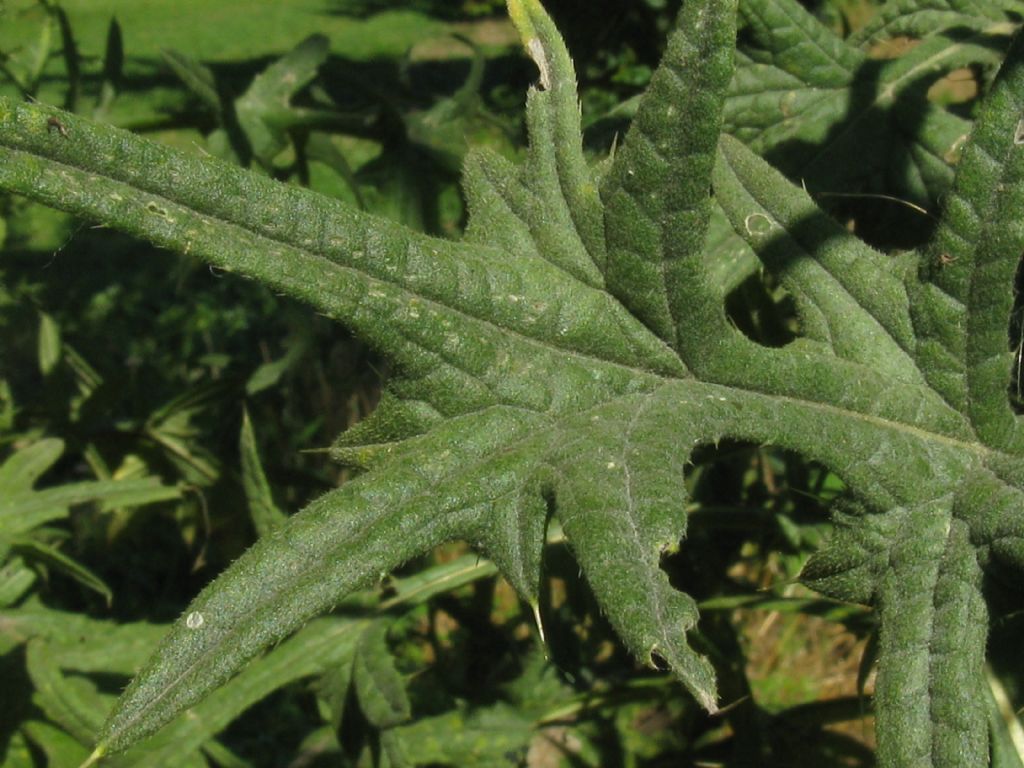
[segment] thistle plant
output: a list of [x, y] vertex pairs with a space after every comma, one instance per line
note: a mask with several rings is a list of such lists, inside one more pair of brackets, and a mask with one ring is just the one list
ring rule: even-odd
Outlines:
[[[739, 9], [745, 25], [767, 55], [735, 54], [737, 9], [731, 0], [688, 0], [629, 129], [607, 160], [592, 166], [583, 153], [575, 73], [561, 37], [536, 0], [509, 0], [510, 14], [539, 73], [527, 103], [529, 148], [520, 165], [483, 150], [466, 160], [464, 186], [470, 214], [465, 238], [455, 242], [428, 237], [339, 203], [208, 158], [191, 156], [41, 105], [0, 101], [0, 187], [265, 283], [343, 324], [386, 356], [396, 368], [376, 412], [337, 440], [332, 455], [365, 471], [274, 528], [194, 600], [123, 695], [99, 736], [94, 758], [126, 749], [225, 684], [246, 662], [381, 575], [443, 542], [463, 539], [492, 560], [525, 602], [538, 611], [546, 528], [556, 518], [603, 612], [638, 660], [673, 673], [708, 713], [720, 706], [712, 664], [690, 641], [699, 619], [694, 599], [671, 585], [660, 564], [688, 534], [683, 471], [696, 449], [730, 438], [783, 447], [831, 468], [849, 488], [829, 544], [806, 565], [802, 581], [828, 596], [874, 606], [880, 625], [875, 700], [879, 763], [888, 766], [980, 766], [990, 759], [985, 661], [991, 584], [1017, 580], [1024, 565], [1024, 432], [1009, 396], [1014, 354], [1008, 333], [1024, 232], [1024, 45], [1013, 41], [973, 123], [922, 101], [911, 119], [904, 95], [919, 93], [922, 75], [994, 57], [985, 40], [1004, 40], [1014, 27], [1001, 7], [896, 4], [856, 38], [842, 42], [789, 0], [751, 0]], [[907, 198], [947, 191], [933, 238], [922, 248], [893, 256], [876, 251], [823, 212], [798, 182], [789, 180], [756, 153], [837, 184], [897, 156], [916, 172], [904, 174]], [[768, 348], [743, 335], [725, 314], [725, 296], [737, 280], [708, 243], [728, 222], [750, 259], [730, 265], [742, 277], [757, 259], [794, 299], [800, 336], [784, 347]], [[921, 131], [880, 131], [854, 156], [850, 134], [829, 134], [863, 94], [865, 70], [878, 90], [860, 116], [892, 128], [913, 119]], [[909, 56], [875, 66], [863, 52], [884, 29], [925, 39]], [[767, 81], [787, 91], [777, 103], [765, 97]]]

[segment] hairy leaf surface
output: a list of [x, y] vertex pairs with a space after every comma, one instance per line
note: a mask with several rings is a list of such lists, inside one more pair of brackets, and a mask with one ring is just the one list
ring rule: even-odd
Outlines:
[[[996, 4], [888, 3], [862, 38], [840, 39], [793, 0], [751, 0], [741, 3], [741, 18], [747, 27], [725, 109], [725, 129], [790, 174], [806, 180], [816, 190], [828, 192], [876, 187], [882, 177], [888, 186], [922, 205], [929, 205], [949, 187], [958, 150], [970, 129], [967, 120], [925, 98], [927, 89], [945, 74], [961, 67], [996, 64], [1008, 36], [1016, 29], [1012, 15]], [[895, 22], [907, 13], [924, 16], [917, 29], [927, 29], [930, 36], [898, 57], [887, 59], [872, 55], [867, 47], [875, 34], [882, 34], [888, 18], [895, 24], [888, 34], [907, 34], [911, 28]], [[973, 20], [967, 28], [929, 12], [944, 7]]]
[[[380, 574], [445, 541], [462, 538], [490, 557], [528, 603], [537, 607], [547, 517], [555, 514], [601, 607], [632, 653], [651, 667], [668, 667], [709, 712], [718, 708], [713, 665], [688, 642], [699, 618], [694, 598], [672, 586], [660, 564], [687, 533], [683, 471], [695, 448], [728, 438], [777, 445], [826, 465], [844, 481], [852, 496], [836, 514], [836, 534], [805, 570], [806, 582], [835, 597], [873, 604], [881, 619], [877, 692], [879, 759], [883, 765], [977, 766], [988, 760], [985, 580], [1017, 575], [1024, 564], [1024, 439], [1007, 395], [1012, 356], [1007, 336], [1014, 275], [1024, 243], [1023, 43], [1014, 44], [967, 144], [934, 242], [921, 251], [891, 258], [868, 247], [818, 209], [807, 194], [753, 152], [814, 145], [808, 165], [837, 178], [856, 171], [865, 152], [883, 167], [893, 153], [916, 156], [922, 191], [952, 173], [942, 156], [967, 124], [941, 110], [927, 112], [902, 146], [874, 142], [854, 149], [838, 113], [857, 123], [900, 121], [902, 99], [922, 97], [921, 73], [974, 60], [973, 37], [952, 46], [938, 35], [899, 60], [883, 64], [835, 38], [790, 0], [745, 2], [741, 13], [768, 55], [743, 55], [730, 94], [735, 8], [722, 0], [688, 1], [632, 128], [601, 177], [582, 155], [573, 68], [561, 39], [536, 0], [509, 0], [510, 11], [539, 75], [528, 97], [529, 151], [520, 167], [482, 152], [467, 161], [468, 233], [460, 243], [434, 239], [212, 160], [190, 157], [41, 106], [0, 101], [0, 186], [271, 284], [351, 328], [392, 360], [398, 371], [375, 415], [336, 443], [334, 454], [368, 471], [284, 521], [268, 517], [260, 541], [196, 599], [122, 697], [101, 733], [97, 755], [125, 749], [224, 685], [248, 661]], [[801, 337], [785, 347], [768, 349], [743, 336], [725, 315], [722, 281], [704, 259], [713, 197], [736, 233], [794, 296]], [[410, 703], [385, 650], [385, 622], [354, 640], [352, 681], [369, 718], [387, 730], [382, 746], [393, 762], [407, 762]], [[250, 435], [243, 437], [251, 493], [269, 504]], [[791, 103], [765, 101], [765, 82], [795, 95]], [[750, 146], [720, 133], [723, 122]], [[512, 733], [522, 726], [495, 712]]]

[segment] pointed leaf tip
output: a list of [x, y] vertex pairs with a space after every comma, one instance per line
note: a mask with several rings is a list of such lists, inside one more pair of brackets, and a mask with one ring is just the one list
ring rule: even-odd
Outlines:
[[[552, 75], [572, 72], [568, 53], [554, 23], [538, 0], [508, 0], [507, 5], [511, 19], [519, 34], [525, 49], [539, 69], [541, 89], [546, 91], [551, 89], [554, 82]], [[574, 74], [570, 80], [575, 80]]]
[[535, 602], [531, 601], [530, 606], [538, 631], [541, 642], [544, 648], [545, 657], [547, 657], [545, 631], [539, 605]]
[[531, 40], [537, 39], [537, 31], [531, 19], [531, 15], [544, 12], [537, 0], [507, 0], [507, 6], [510, 17], [519, 33], [524, 45], [529, 49]]

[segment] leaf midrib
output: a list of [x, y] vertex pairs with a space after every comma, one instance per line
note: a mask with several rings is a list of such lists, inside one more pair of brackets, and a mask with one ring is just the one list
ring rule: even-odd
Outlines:
[[[67, 172], [83, 177], [101, 178], [132, 193], [132, 203], [140, 208], [156, 203], [176, 209], [196, 218], [212, 222], [223, 231], [240, 230], [260, 240], [295, 252], [316, 263], [320, 268], [337, 270], [344, 274], [352, 274], [387, 287], [403, 296], [416, 299], [434, 308], [439, 308], [490, 328], [527, 346], [542, 349], [546, 352], [570, 357], [591, 366], [609, 367], [648, 377], [662, 377], [666, 375], [639, 366], [622, 363], [569, 347], [560, 346], [552, 340], [529, 336], [517, 329], [504, 326], [485, 316], [473, 314], [460, 307], [447, 305], [438, 299], [414, 292], [396, 282], [392, 282], [349, 265], [336, 262], [321, 252], [308, 249], [282, 238], [272, 236], [219, 216], [204, 212], [159, 193], [136, 187], [113, 176], [102, 174], [34, 152], [6, 147], [6, 152], [42, 160], [54, 173]], [[441, 352], [424, 347], [419, 342], [405, 336], [425, 353], [435, 356], [485, 386], [477, 377], [444, 358]], [[426, 244], [437, 242], [447, 247], [461, 244], [414, 234], [415, 239]], [[649, 334], [650, 338], [655, 340], [683, 366], [678, 354], [655, 335]], [[595, 289], [571, 278], [586, 290]], [[494, 246], [480, 245], [479, 247], [494, 251]], [[517, 407], [517, 403], [500, 403], [512, 407]], [[144, 201], [136, 198], [144, 196], [149, 199]]]
[[[191, 215], [215, 220], [222, 227], [243, 231], [262, 241], [284, 247], [316, 262], [319, 266], [331, 268], [376, 282], [406, 296], [412, 297], [486, 326], [515, 339], [527, 349], [532, 348], [563, 355], [582, 362], [587, 366], [625, 371], [651, 383], [685, 381], [690, 377], [674, 377], [556, 345], [549, 341], [528, 336], [517, 330], [496, 324], [493, 320], [469, 313], [460, 308], [448, 306], [435, 299], [426, 297], [387, 281], [366, 274], [353, 267], [336, 263], [320, 253], [312, 251], [219, 217], [212, 217], [162, 195], [146, 192], [147, 196], [166, 203]], [[991, 456], [1012, 457], [984, 446], [977, 442], [969, 442], [901, 422], [829, 405], [823, 402], [773, 393], [754, 387], [743, 388], [721, 385], [711, 385], [724, 387], [726, 391], [754, 394], [770, 398], [783, 398], [788, 402], [825, 410], [840, 418], [860, 420], [911, 434], [920, 439], [932, 440], [951, 447], [959, 447], [981, 457]], [[54, 173], [62, 169], [80, 176], [100, 177], [126, 190], [134, 192], [137, 188], [108, 175], [95, 174], [74, 165], [22, 150], [8, 149], [8, 152], [42, 160]], [[428, 354], [440, 356], [437, 352], [419, 346]], [[521, 407], [515, 403], [499, 403], [506, 407]], [[594, 408], [613, 400], [614, 395], [609, 400], [599, 401]], [[133, 205], [144, 206], [144, 202], [132, 199]], [[478, 380], [463, 369], [453, 366], [466, 375]], [[533, 411], [539, 413], [552, 413], [549, 411]]]
[[[499, 451], [488, 453], [482, 458], [452, 469], [439, 478], [425, 483], [422, 489], [404, 498], [396, 505], [382, 504], [372, 518], [365, 520], [358, 530], [351, 532], [347, 542], [365, 539], [366, 533], [382, 521], [420, 500], [441, 498], [435, 491], [449, 482], [453, 476], [466, 473], [498, 458], [503, 454], [510, 452], [513, 446], [520, 446], [524, 441], [536, 438], [536, 433], [530, 432], [525, 437], [514, 441]], [[243, 633], [256, 618], [242, 624], [235, 622], [220, 635], [215, 645], [206, 649], [189, 664], [172, 680], [162, 686], [158, 694], [150, 698], [114, 731], [109, 736], [125, 732], [141, 720], [175, 688], [218, 650]], [[312, 579], [309, 570], [291, 576], [272, 592], [254, 605], [261, 607], [271, 605]], [[515, 406], [493, 405], [462, 417], [477, 416], [496, 409], [527, 412], [530, 418], [537, 418], [537, 412]], [[439, 515], [451, 517], [474, 507], [480, 502], [470, 502], [444, 509]], [[421, 438], [425, 441], [430, 437], [428, 433]], [[319, 502], [327, 497], [320, 497]]]

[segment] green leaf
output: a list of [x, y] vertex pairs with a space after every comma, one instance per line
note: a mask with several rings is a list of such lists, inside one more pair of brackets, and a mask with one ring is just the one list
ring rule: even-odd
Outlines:
[[35, 582], [37, 577], [34, 571], [27, 567], [23, 560], [18, 557], [8, 558], [5, 550], [8, 545], [0, 543], [0, 580], [0, 606], [5, 608], [14, 604], [23, 597]]
[[420, 605], [439, 594], [445, 593], [476, 581], [492, 577], [499, 572], [494, 564], [476, 555], [469, 554], [448, 562], [437, 564], [424, 571], [400, 578], [392, 578], [388, 583], [389, 590], [394, 594], [382, 602], [381, 609], [388, 609], [400, 605]]
[[213, 482], [220, 474], [219, 461], [195, 439], [199, 430], [194, 422], [202, 416], [204, 408], [215, 402], [231, 385], [225, 382], [211, 381], [191, 387], [150, 414], [144, 426], [145, 435], [161, 447], [169, 460], [180, 467], [183, 475], [192, 482], [206, 484]]
[[[530, 133], [529, 159], [523, 169], [524, 186], [533, 191], [536, 205], [542, 206], [547, 217], [555, 220], [562, 227], [558, 234], [550, 232], [537, 238], [539, 242], [554, 247], [550, 255], [547, 248], [541, 248], [542, 258], [554, 258], [554, 252], [570, 246], [578, 253], [561, 257], [573, 260], [560, 264], [589, 284], [600, 284], [597, 271], [604, 268], [605, 250], [603, 224], [596, 180], [583, 155], [575, 71], [567, 50], [554, 24], [537, 0], [511, 0], [508, 4], [509, 12], [527, 51], [539, 70], [539, 88], [531, 88], [527, 99], [527, 117]], [[535, 215], [528, 224], [535, 233], [543, 230]]]
[[766, 267], [778, 276], [796, 303], [804, 337], [828, 346], [832, 354], [876, 369], [892, 377], [920, 383], [922, 378], [913, 358], [914, 338], [907, 312], [909, 301], [899, 269], [900, 263], [872, 249], [842, 229], [839, 224], [824, 216], [806, 193], [795, 188], [776, 171], [736, 141], [724, 135], [714, 177], [715, 196], [736, 229], [744, 237]]
[[21, 733], [15, 733], [8, 743], [5, 755], [5, 765], [11, 768], [34, 768], [36, 763], [28, 742]]
[[[1007, 340], [1007, 321], [1013, 306], [1012, 286], [1024, 240], [1013, 220], [1024, 204], [1024, 155], [1021, 151], [1021, 115], [1024, 104], [1024, 68], [1019, 59], [1020, 44], [1015, 41], [962, 156], [955, 183], [937, 233], [926, 253], [922, 269], [930, 284], [921, 291], [939, 291], [921, 297], [919, 317], [915, 317], [936, 382], [952, 402], [967, 413], [982, 442], [995, 448], [1017, 452], [1024, 446], [1024, 434], [1006, 396], [1007, 376], [1012, 357]], [[958, 387], [944, 386], [952, 373], [959, 378]], [[937, 328], [935, 322], [957, 322], [953, 327]]]
[[244, 670], [227, 685], [221, 688], [194, 709], [192, 717], [185, 713], [154, 738], [141, 744], [126, 756], [146, 766], [175, 766], [180, 755], [198, 749], [212, 737], [224, 729], [242, 713], [275, 690], [292, 682], [317, 675], [334, 665], [350, 662], [355, 650], [357, 640], [365, 629], [366, 621], [333, 618], [313, 622]]
[[885, 4], [863, 27], [849, 36], [849, 43], [863, 47], [884, 40], [902, 36], [920, 38], [940, 34], [955, 28], [983, 29], [1009, 24], [1009, 14], [1015, 10], [1015, 4], [1011, 2], [980, 0], [930, 0], [923, 2], [916, 0], [898, 0]]
[[33, 95], [37, 90], [47, 61], [52, 52], [57, 15], [47, 8], [43, 23], [38, 25], [24, 37], [13, 56], [5, 56], [2, 70], [17, 86], [26, 95]]
[[67, 75], [68, 89], [63, 106], [70, 111], [75, 111], [81, 83], [81, 76], [80, 55], [75, 42], [70, 20], [63, 8], [56, 6], [51, 9], [61, 32], [62, 54]]
[[275, 505], [269, 484], [263, 471], [251, 422], [247, 408], [243, 408], [243, 416], [240, 440], [241, 468], [242, 481], [249, 507], [250, 517], [259, 536], [265, 536], [285, 521], [288, 517]]
[[65, 448], [62, 440], [45, 437], [15, 452], [0, 465], [0, 538], [8, 541], [39, 526], [67, 515], [69, 506], [94, 501], [110, 505], [135, 506], [176, 498], [180, 495], [179, 489], [161, 484], [158, 478], [142, 478], [138, 480], [81, 482], [40, 490], [33, 489], [36, 480], [57, 461]]
[[1017, 713], [1013, 711], [1007, 692], [1001, 681], [989, 670], [987, 693], [991, 741], [991, 767], [996, 768], [1022, 768], [1024, 764], [1024, 733]]
[[[880, 179], [887, 180], [887, 189], [928, 207], [950, 186], [956, 153], [969, 131], [969, 122], [925, 99], [928, 86], [956, 67], [995, 63], [1011, 29], [1006, 22], [986, 24], [976, 32], [950, 36], [937, 35], [889, 62], [872, 58], [849, 42], [840, 40], [793, 0], [748, 0], [741, 4], [741, 16], [748, 26], [752, 43], [742, 48], [725, 108], [725, 129], [793, 177], [803, 178], [812, 189], [831, 193], [877, 187]], [[917, 9], [933, 7], [942, 3], [918, 4]]]
[[26, 665], [34, 687], [33, 698], [37, 706], [54, 722], [82, 743], [87, 744], [101, 722], [103, 707], [95, 685], [90, 681], [81, 677], [69, 680], [61, 673], [56, 649], [44, 641], [30, 641], [27, 650]]
[[214, 75], [210, 69], [187, 55], [178, 51], [166, 49], [161, 52], [162, 59], [193, 94], [217, 115], [221, 116], [222, 109], [221, 98], [218, 92]]
[[[937, 764], [983, 764], [987, 758], [987, 716], [982, 677], [987, 614], [980, 592], [981, 573], [968, 539], [968, 527], [961, 521], [951, 519], [952, 498], [905, 511], [891, 511], [896, 527], [890, 549], [892, 564], [882, 579], [877, 598], [881, 624], [879, 656], [891, 662], [880, 666], [875, 693], [878, 710], [887, 712], [887, 721], [878, 728], [879, 750], [892, 765], [909, 764], [927, 759]], [[914, 663], [898, 664], [900, 657], [914, 658]], [[928, 649], [925, 658], [919, 649]]]
[[[685, 469], [696, 449], [732, 440], [769, 444], [822, 464], [847, 488], [830, 543], [806, 566], [804, 580], [834, 597], [872, 604], [879, 618], [876, 705], [879, 765], [983, 766], [989, 753], [985, 666], [989, 579], [1015, 584], [1024, 565], [1024, 442], [1007, 394], [1012, 357], [1007, 334], [1024, 235], [1024, 41], [1014, 42], [968, 140], [934, 241], [922, 250], [887, 258], [817, 210], [808, 194], [750, 151], [797, 161], [824, 182], [862, 181], [900, 156], [917, 164], [898, 168], [896, 182], [928, 195], [946, 187], [952, 134], [967, 123], [934, 106], [921, 107], [932, 74], [984, 58], [999, 36], [987, 27], [957, 40], [934, 34], [901, 59], [880, 63], [830, 34], [793, 0], [751, 0], [741, 9], [748, 28], [732, 91], [726, 92], [733, 52], [733, 9], [721, 0], [689, 1], [625, 144], [599, 179], [583, 160], [571, 61], [552, 24], [535, 0], [511, 0], [510, 11], [540, 76], [526, 107], [531, 146], [519, 167], [484, 152], [469, 159], [465, 185], [471, 221], [460, 243], [430, 238], [317, 195], [204, 158], [189, 156], [42, 106], [0, 101], [0, 186], [254, 278], [343, 323], [387, 356], [398, 369], [375, 416], [337, 442], [334, 453], [368, 470], [275, 527], [196, 598], [122, 696], [101, 732], [96, 755], [127, 749], [174, 720], [154, 741], [164, 751], [179, 727], [198, 742], [250, 700], [244, 695], [188, 725], [183, 711], [205, 712], [313, 627], [286, 638], [360, 587], [440, 543], [462, 539], [489, 557], [529, 604], [538, 606], [546, 525], [556, 518], [604, 616], [642, 664], [670, 670], [709, 712], [717, 708], [713, 666], [689, 642], [698, 625], [697, 602], [671, 583], [662, 565], [688, 531]], [[482, 744], [503, 744], [517, 756], [530, 724], [499, 706], [464, 716], [470, 740], [437, 745], [423, 729], [462, 722], [461, 713], [406, 724], [410, 703], [385, 645], [383, 621], [372, 630], [338, 618], [344, 637], [288, 657], [290, 674], [315, 667], [313, 651], [351, 662], [360, 702], [380, 725], [383, 764], [499, 762]], [[738, 237], [795, 299], [800, 338], [781, 348], [766, 348], [743, 336], [724, 313], [725, 278], [709, 269], [705, 246], [713, 209], [708, 187]], [[82, 733], [88, 687], [51, 682], [34, 651], [52, 711]], [[181, 447], [201, 395], [175, 403], [149, 425], [171, 450]], [[89, 484], [19, 509], [18, 522], [53, 513]], [[718, 135], [721, 113], [746, 144]], [[766, 97], [775, 87], [795, 94], [792, 104]], [[260, 665], [245, 664], [279, 642]], [[48, 129], [55, 116], [68, 135]]]
[[[115, 626], [109, 623], [45, 612], [14, 612], [8, 631], [36, 636], [29, 643], [28, 667], [34, 683], [36, 701], [52, 720], [87, 745], [101, 723], [110, 702], [109, 696], [99, 694], [89, 675], [97, 673], [127, 675], [134, 673], [165, 630], [161, 626], [141, 624]], [[137, 766], [203, 765], [198, 749], [253, 704], [284, 684], [315, 675], [338, 664], [351, 664], [359, 638], [364, 634], [369, 622], [357, 620], [325, 619], [315, 621], [263, 657], [193, 710], [171, 723], [158, 735], [125, 754], [123, 764]]]
[[124, 74], [124, 53], [121, 27], [116, 18], [111, 18], [107, 31], [105, 47], [103, 58], [103, 79], [100, 98], [96, 111], [96, 116], [98, 120], [108, 111], [120, 88]]
[[40, 312], [40, 318], [38, 340], [38, 346], [39, 368], [44, 377], [52, 372], [61, 359], [61, 340], [59, 327], [50, 315]]
[[24, 732], [31, 743], [44, 753], [46, 760], [46, 764], [55, 768], [73, 768], [81, 764], [87, 757], [88, 751], [80, 742], [65, 732], [45, 722], [31, 721], [24, 724], [23, 728]]
[[[10, 611], [5, 615], [2, 630], [5, 637], [15, 643], [38, 643], [41, 647], [40, 660], [49, 660], [61, 668], [89, 672], [102, 672], [123, 676], [129, 675], [142, 663], [164, 631], [164, 626], [142, 623], [115, 624], [78, 614], [58, 611], [31, 604]], [[102, 712], [93, 712], [92, 717], [102, 717]]]
[[291, 107], [291, 98], [314, 78], [318, 69], [328, 56], [328, 39], [322, 35], [312, 35], [256, 77], [246, 92], [236, 101], [236, 111], [240, 125], [247, 135], [256, 158], [267, 164], [287, 145], [286, 129], [295, 122], [299, 113]]
[[521, 765], [533, 733], [533, 723], [508, 704], [498, 703], [489, 707], [471, 711], [456, 711], [433, 717], [421, 719], [411, 724], [395, 728], [388, 732], [394, 750], [399, 751], [407, 761], [403, 764], [414, 766], [443, 764], [471, 768], [494, 768]]
[[41, 541], [25, 537], [14, 537], [9, 540], [10, 547], [27, 561], [37, 561], [48, 565], [65, 574], [87, 588], [94, 591], [102, 596], [109, 607], [113, 599], [113, 594], [108, 586], [98, 576], [85, 566], [63, 553], [57, 548]]
[[[721, 122], [721, 104], [733, 71], [733, 41], [735, 34], [735, 8], [728, 2], [706, 4], [687, 3], [682, 10], [676, 32], [670, 37], [666, 54], [638, 108], [637, 115], [602, 184], [601, 195], [605, 205], [609, 255], [606, 273], [609, 289], [656, 334], [677, 348], [686, 363], [704, 354], [703, 345], [684, 318], [692, 315], [695, 301], [706, 302], [709, 293], [700, 254], [703, 249], [710, 213], [709, 184]], [[720, 308], [705, 307], [701, 310], [724, 324]]]
[[0, 496], [7, 497], [30, 490], [40, 476], [56, 462], [63, 452], [64, 444], [62, 440], [55, 438], [44, 438], [14, 452], [0, 466]]
[[[346, 593], [370, 583], [390, 564], [398, 564], [442, 541], [471, 530], [477, 514], [491, 506], [490, 497], [503, 486], [515, 484], [514, 464], [488, 456], [511, 432], [523, 432], [522, 416], [508, 410], [498, 410], [451, 420], [426, 437], [415, 440], [378, 472], [391, 480], [386, 486], [360, 478], [322, 497], [261, 540], [212, 588], [201, 594], [169, 634], [163, 647], [168, 655], [149, 675], [137, 677], [123, 700], [125, 714], [101, 740], [108, 749], [118, 750], [167, 721], [167, 712], [178, 711], [184, 701], [192, 703], [227, 680], [237, 668], [273, 640], [283, 638], [306, 620], [332, 606]], [[507, 477], [493, 481], [489, 465], [505, 464]], [[442, 506], [437, 506], [439, 483], [447, 487]]]
[[353, 684], [361, 710], [370, 724], [379, 729], [387, 729], [407, 721], [411, 718], [411, 704], [406, 693], [404, 682], [396, 667], [387, 640], [387, 634], [391, 621], [378, 618], [360, 637], [353, 665]]
[[276, 385], [284, 374], [296, 364], [308, 350], [308, 341], [301, 337], [288, 345], [288, 349], [282, 357], [271, 362], [265, 363], [255, 370], [246, 382], [246, 393], [251, 396]]
[[162, 485], [158, 478], [146, 478], [141, 480], [80, 482], [37, 491], [22, 492], [0, 499], [0, 532], [5, 536], [14, 536], [30, 530], [47, 522], [65, 517], [69, 506], [97, 500], [111, 506], [140, 506], [151, 503], [178, 498], [181, 492], [177, 487]]

